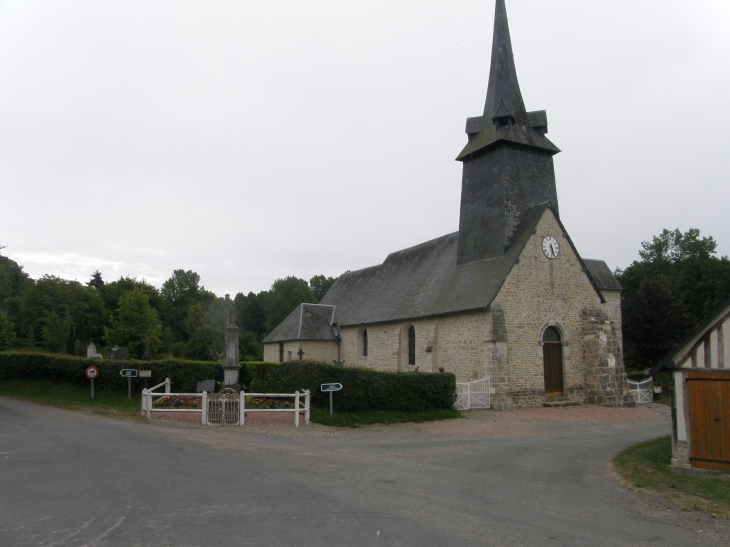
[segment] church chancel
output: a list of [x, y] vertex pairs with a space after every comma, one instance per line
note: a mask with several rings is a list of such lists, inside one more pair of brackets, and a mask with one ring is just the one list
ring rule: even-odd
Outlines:
[[585, 402], [616, 406], [631, 404], [622, 356], [620, 286], [604, 261], [582, 259], [560, 220], [553, 159], [560, 150], [547, 138], [548, 127], [546, 111], [526, 111], [518, 83], [504, 0], [497, 0], [488, 88], [483, 114], [466, 121], [467, 144], [457, 157], [463, 166], [459, 231], [391, 254], [381, 264], [341, 275], [319, 304], [302, 304], [264, 339], [264, 360], [276, 362], [300, 359], [330, 362], [344, 360], [345, 365], [393, 371], [453, 372], [460, 383], [490, 376], [493, 408], [504, 409], [563, 402]]

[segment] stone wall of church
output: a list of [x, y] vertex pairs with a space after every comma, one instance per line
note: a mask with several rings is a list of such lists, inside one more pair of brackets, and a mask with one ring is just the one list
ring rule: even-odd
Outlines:
[[[547, 326], [554, 326], [562, 333], [563, 349], [564, 393], [571, 400], [584, 401], [587, 395], [584, 356], [584, 336], [583, 311], [585, 307], [600, 308], [600, 299], [552, 212], [547, 210], [491, 307], [504, 315], [508, 359], [507, 384], [503, 387], [509, 391], [504, 396], [503, 408], [543, 405], [545, 397], [542, 333]], [[544, 255], [541, 242], [548, 235], [555, 237], [561, 247], [558, 257], [551, 260]]]
[[[368, 356], [362, 356], [362, 344], [357, 341], [362, 335], [363, 327], [341, 328], [342, 355], [345, 360], [345, 366], [361, 366], [386, 371], [405, 371], [436, 372], [441, 368], [456, 375], [458, 381], [467, 381], [485, 377], [484, 356], [484, 342], [491, 330], [491, 314], [485, 310], [436, 318], [381, 324], [367, 325], [368, 347]], [[416, 338], [416, 354], [415, 365], [409, 365], [407, 358], [407, 332], [410, 326], [414, 326]]]
[[[333, 341], [291, 341], [284, 342], [283, 361], [295, 360], [299, 359], [298, 351], [303, 350], [302, 359], [330, 363], [337, 358], [337, 344]], [[264, 344], [264, 356], [263, 358], [265, 362], [279, 362], [280, 354], [279, 343]]]

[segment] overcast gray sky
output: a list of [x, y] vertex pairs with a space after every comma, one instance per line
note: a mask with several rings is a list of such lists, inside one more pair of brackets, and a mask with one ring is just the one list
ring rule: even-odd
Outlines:
[[[0, 245], [35, 278], [47, 273], [84, 281], [98, 268], [108, 281], [123, 275], [143, 277], [158, 285], [177, 268], [196, 270], [205, 286], [219, 294], [266, 290], [277, 277], [333, 275], [383, 262], [388, 253], [458, 230], [461, 164], [453, 160], [466, 142], [464, 118], [482, 113], [489, 68], [494, 0], [368, 1], [25, 1], [0, 2]], [[605, 259], [611, 268], [624, 267], [638, 257], [639, 244], [665, 228], [696, 228], [717, 238], [720, 254], [730, 254], [728, 211], [730, 102], [730, 1], [720, 0], [507, 0], [516, 65], [528, 110], [547, 109], [551, 140], [564, 151], [555, 158], [561, 218], [583, 257]]]

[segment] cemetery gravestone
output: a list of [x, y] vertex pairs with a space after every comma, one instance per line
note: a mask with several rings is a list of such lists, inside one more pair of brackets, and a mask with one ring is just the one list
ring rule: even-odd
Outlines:
[[129, 361], [129, 350], [125, 348], [115, 348], [112, 350], [111, 357], [111, 361]]
[[196, 392], [199, 393], [206, 392], [211, 393], [215, 391], [215, 379], [207, 379], [209, 380], [198, 381], [196, 388]]
[[87, 350], [87, 358], [90, 359], [102, 359], [102, 355], [99, 353], [97, 353], [96, 347], [94, 343], [93, 342], [88, 345]]

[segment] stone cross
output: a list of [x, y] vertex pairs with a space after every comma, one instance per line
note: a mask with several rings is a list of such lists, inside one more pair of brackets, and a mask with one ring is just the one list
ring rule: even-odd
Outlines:
[[150, 341], [148, 337], [146, 337], [143, 341], [145, 349], [144, 353], [142, 357], [143, 360], [151, 360], [151, 357], [149, 353], [149, 347]]

